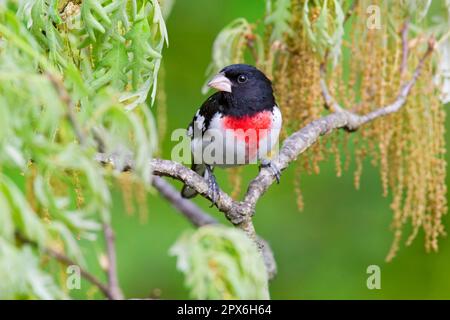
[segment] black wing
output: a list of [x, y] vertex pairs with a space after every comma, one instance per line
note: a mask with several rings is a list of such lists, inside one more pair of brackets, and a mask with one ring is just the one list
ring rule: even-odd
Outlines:
[[205, 101], [197, 112], [187, 129], [188, 131], [188, 135], [192, 137], [194, 130], [201, 129], [203, 134], [207, 130], [212, 119], [217, 113], [223, 113], [225, 107], [227, 103], [221, 91], [216, 93], [212, 95]]

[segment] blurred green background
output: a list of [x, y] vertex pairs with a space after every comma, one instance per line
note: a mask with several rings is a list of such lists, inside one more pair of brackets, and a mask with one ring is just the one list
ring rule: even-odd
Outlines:
[[[407, 299], [411, 298], [438, 299], [450, 299], [450, 247], [448, 239], [441, 239], [439, 253], [425, 254], [422, 235], [418, 236], [411, 247], [402, 246], [398, 256], [390, 263], [384, 262], [394, 236], [389, 228], [392, 216], [389, 206], [389, 199], [383, 198], [377, 170], [366, 163], [360, 190], [354, 190], [352, 168], [341, 178], [335, 178], [333, 159], [322, 164], [320, 176], [303, 176], [302, 182], [305, 204], [304, 213], [297, 210], [293, 186], [294, 169], [289, 169], [283, 173], [281, 185], [273, 186], [258, 205], [254, 221], [258, 233], [271, 244], [278, 264], [278, 275], [270, 284], [272, 299]], [[193, 1], [177, 0], [168, 22], [170, 47], [165, 50], [166, 86], [168, 101], [168, 134], [165, 138], [163, 156], [170, 157], [170, 133], [173, 129], [186, 127], [205, 97], [199, 92], [205, 80], [205, 72], [210, 60], [212, 43], [220, 29], [235, 18], [243, 16], [253, 23], [264, 16], [264, 0], [199, 0]], [[149, 214], [147, 223], [141, 223], [136, 212], [132, 217], [126, 213], [121, 200], [122, 196], [117, 192], [113, 221], [117, 237], [118, 264], [120, 281], [125, 294], [129, 298], [160, 297], [164, 299], [189, 298], [182, 274], [176, 270], [176, 259], [168, 254], [169, 248], [190, 224], [164, 200], [154, 195], [149, 196], [148, 203]], [[102, 249], [101, 240], [96, 243], [84, 242], [84, 249], [88, 257], [89, 267], [101, 276], [97, 261]], [[369, 290], [366, 286], [367, 275], [366, 270], [369, 265], [379, 265], [381, 269], [381, 290]], [[214, 208], [209, 208], [205, 199], [194, 200], [214, 216], [223, 220], [220, 213]], [[245, 170], [243, 186], [257, 173], [257, 166], [251, 166]], [[217, 169], [219, 182], [226, 190], [230, 190], [226, 174]], [[446, 227], [450, 231], [449, 218], [445, 217]], [[85, 297], [84, 291], [74, 295]], [[90, 287], [84, 282], [84, 289]], [[180, 183], [174, 183], [180, 189]]]

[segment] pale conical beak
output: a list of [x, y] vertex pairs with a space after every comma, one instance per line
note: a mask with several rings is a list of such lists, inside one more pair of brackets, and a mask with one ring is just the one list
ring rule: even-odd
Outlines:
[[218, 90], [231, 93], [232, 92], [231, 87], [232, 86], [231, 81], [222, 73], [218, 73], [220, 74], [215, 75], [210, 82], [208, 82], [207, 86]]

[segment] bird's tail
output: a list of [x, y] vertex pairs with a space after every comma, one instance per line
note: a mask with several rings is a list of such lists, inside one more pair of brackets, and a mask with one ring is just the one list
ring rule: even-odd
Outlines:
[[[194, 197], [199, 193], [194, 190], [194, 189], [190, 187], [185, 184], [182, 189], [181, 194], [182, 197], [185, 198], [192, 198]], [[206, 170], [206, 166], [203, 164], [194, 164], [194, 162], [190, 168], [201, 176], [204, 177]]]

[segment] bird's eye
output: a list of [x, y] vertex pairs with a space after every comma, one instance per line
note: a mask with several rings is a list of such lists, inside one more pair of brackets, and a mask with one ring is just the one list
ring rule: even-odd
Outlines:
[[247, 81], [247, 77], [244, 75], [239, 75], [237, 79], [238, 83], [245, 83]]

